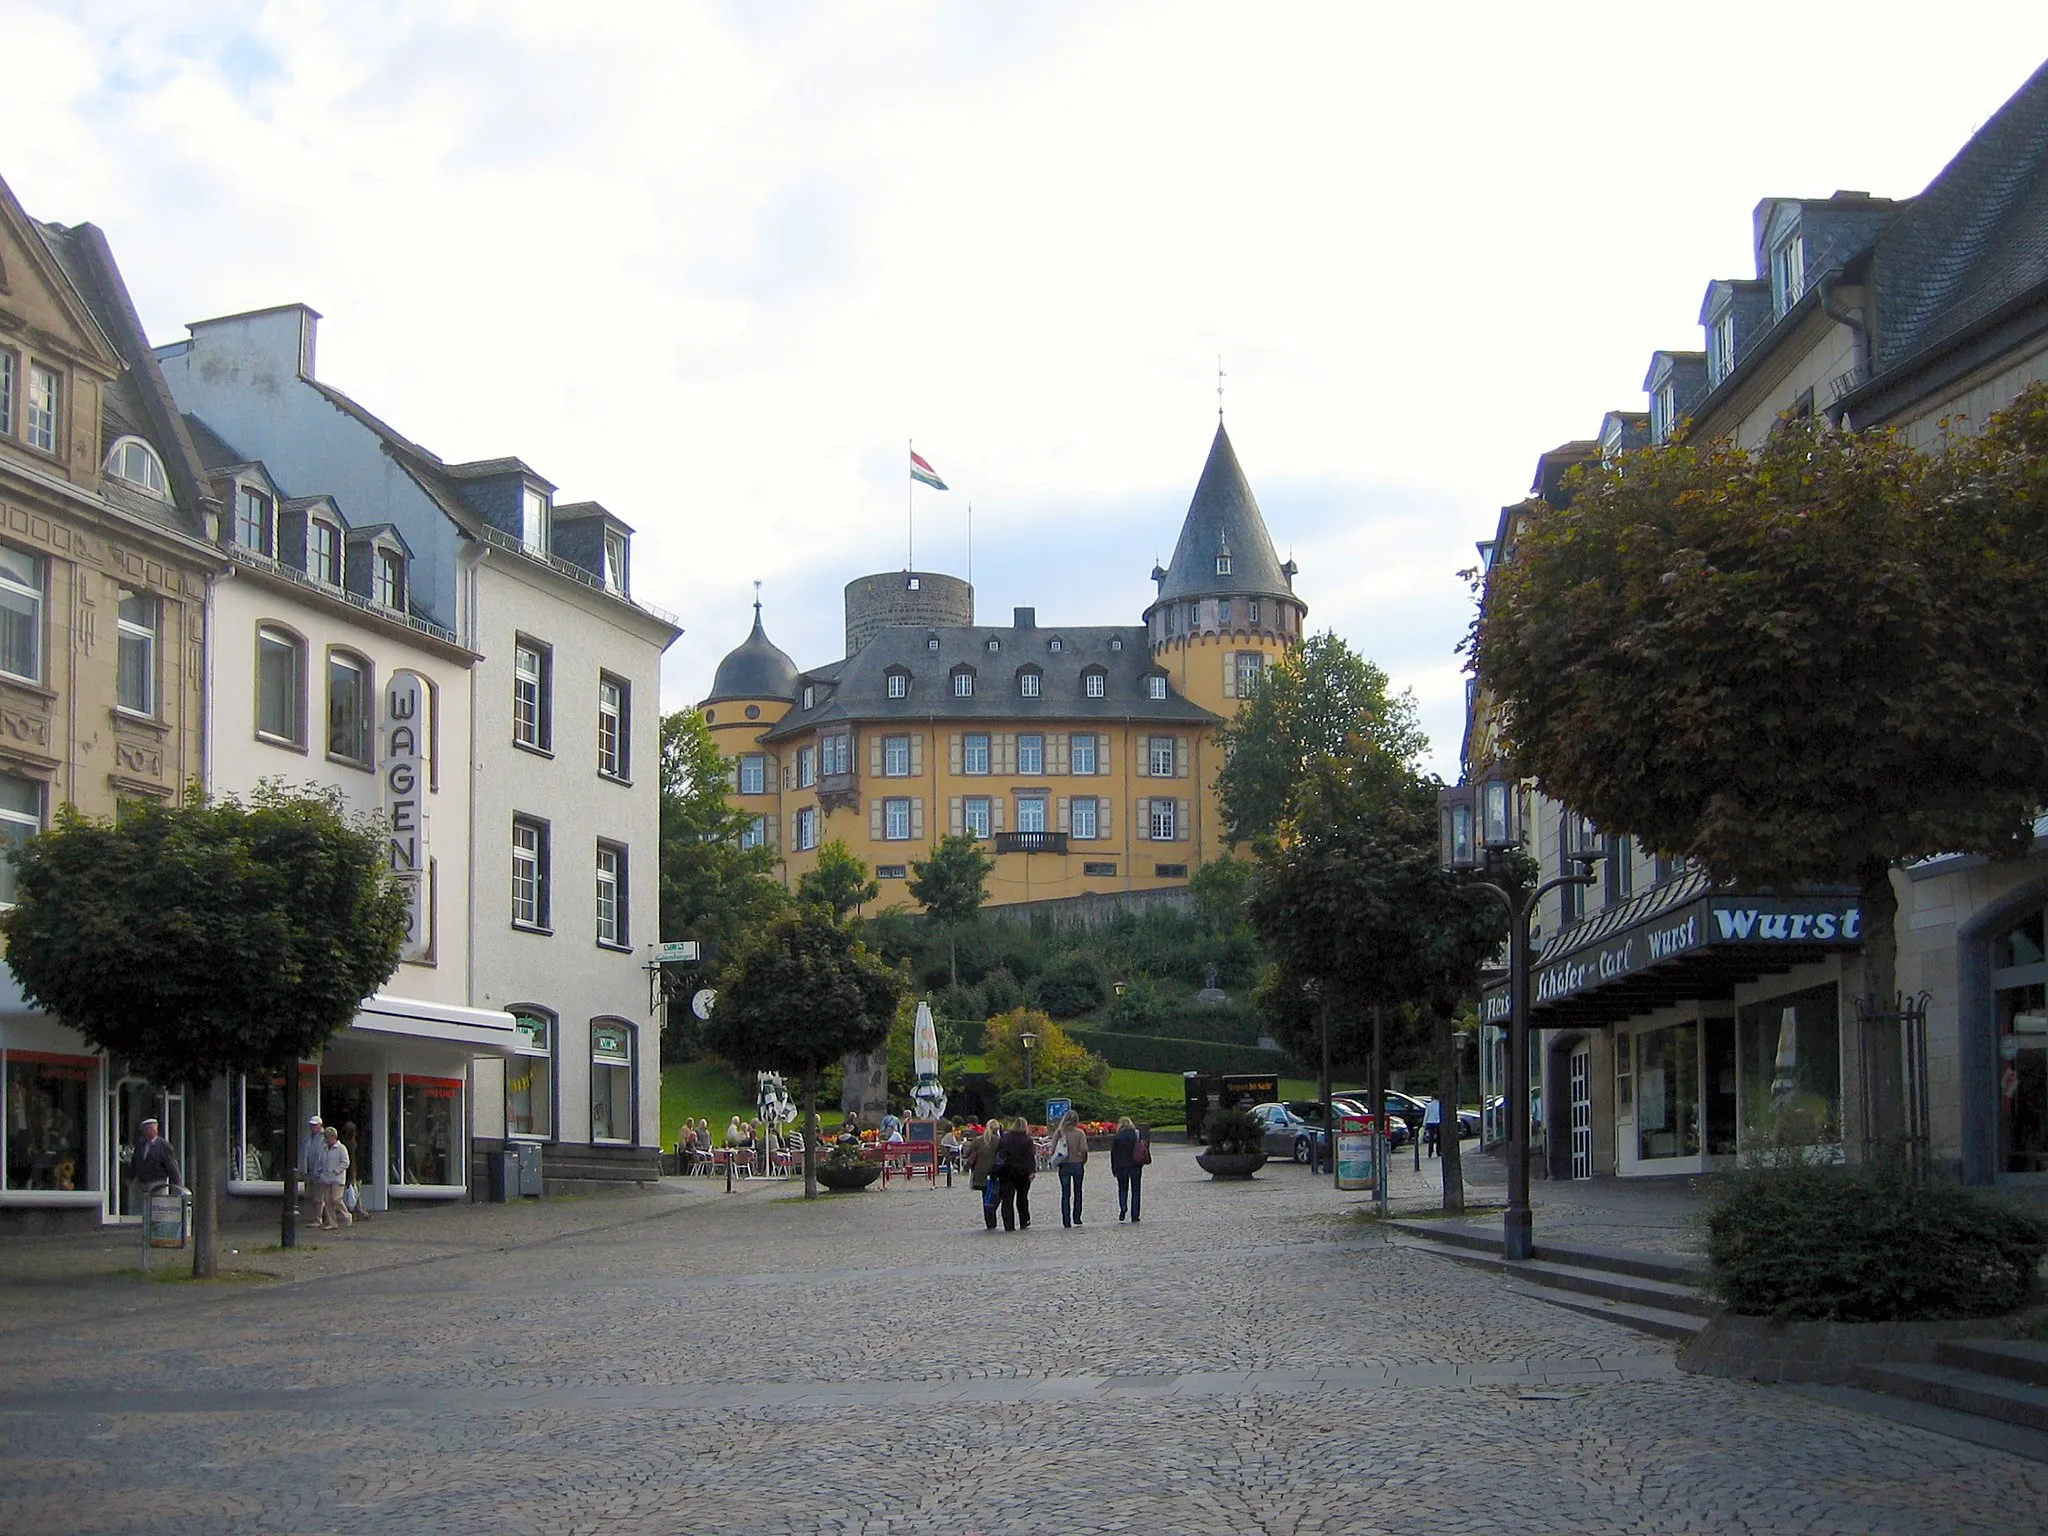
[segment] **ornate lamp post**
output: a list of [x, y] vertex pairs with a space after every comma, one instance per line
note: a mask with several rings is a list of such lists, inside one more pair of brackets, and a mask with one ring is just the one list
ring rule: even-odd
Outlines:
[[[1529, 918], [1544, 895], [1565, 885], [1590, 885], [1597, 879], [1592, 866], [1605, 855], [1605, 837], [1584, 817], [1566, 813], [1566, 857], [1576, 865], [1576, 872], [1548, 880], [1526, 891], [1483, 880], [1470, 882], [1499, 898], [1509, 914], [1510, 1076], [1506, 1094], [1509, 1132], [1508, 1200], [1503, 1229], [1503, 1257], [1513, 1261], [1533, 1257], [1533, 1223], [1530, 1202], [1529, 1002], [1530, 968]], [[1442, 868], [1455, 874], [1488, 870], [1525, 842], [1519, 814], [1519, 787], [1507, 765], [1493, 764], [1475, 781], [1444, 789], [1439, 794]]]
[[1035, 1033], [1026, 1032], [1019, 1037], [1024, 1053], [1024, 1088], [1028, 1091], [1034, 1086], [1034, 1072], [1035, 1048], [1038, 1038]]

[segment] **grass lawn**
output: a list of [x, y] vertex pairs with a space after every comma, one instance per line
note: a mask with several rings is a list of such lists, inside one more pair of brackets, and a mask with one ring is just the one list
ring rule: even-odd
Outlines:
[[661, 1102], [662, 1146], [673, 1149], [685, 1115], [709, 1121], [714, 1135], [722, 1144], [726, 1124], [737, 1113], [751, 1119], [755, 1113], [754, 1086], [751, 1075], [743, 1077], [719, 1065], [703, 1061], [663, 1067]]

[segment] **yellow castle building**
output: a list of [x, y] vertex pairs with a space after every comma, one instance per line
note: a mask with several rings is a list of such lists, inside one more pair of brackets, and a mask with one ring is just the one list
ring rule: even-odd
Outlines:
[[1212, 788], [1223, 758], [1214, 731], [1255, 689], [1267, 665], [1302, 637], [1306, 606], [1293, 594], [1294, 562], [1282, 562], [1220, 422], [1169, 566], [1152, 570], [1156, 595], [1135, 625], [1040, 626], [1032, 608], [1016, 608], [1009, 626], [977, 625], [971, 585], [941, 572], [902, 571], [859, 577], [845, 587], [846, 656], [805, 671], [767, 638], [757, 602], [752, 633], [722, 661], [700, 710], [723, 754], [734, 763], [733, 802], [753, 817], [747, 839], [776, 849], [785, 881], [793, 887], [827, 840], [843, 840], [883, 881], [883, 902], [910, 900], [899, 884], [943, 834], [974, 834], [996, 860], [988, 885], [992, 904], [1183, 885], [1203, 862], [1228, 853]]

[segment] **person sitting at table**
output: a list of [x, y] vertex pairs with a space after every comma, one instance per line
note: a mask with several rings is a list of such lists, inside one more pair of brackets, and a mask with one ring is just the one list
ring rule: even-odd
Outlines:
[[885, 1139], [888, 1144], [902, 1144], [905, 1140], [902, 1127], [899, 1122], [888, 1129]]
[[948, 1168], [958, 1168], [964, 1144], [959, 1128], [949, 1123], [940, 1143]]
[[736, 1113], [730, 1119], [725, 1133], [724, 1142], [727, 1147], [745, 1146], [745, 1132]]
[[860, 1128], [858, 1111], [849, 1111], [845, 1117], [838, 1138], [841, 1143], [854, 1143], [860, 1140]]
[[678, 1166], [680, 1172], [688, 1172], [696, 1160], [698, 1143], [694, 1122], [685, 1119], [679, 1134], [678, 1147]]

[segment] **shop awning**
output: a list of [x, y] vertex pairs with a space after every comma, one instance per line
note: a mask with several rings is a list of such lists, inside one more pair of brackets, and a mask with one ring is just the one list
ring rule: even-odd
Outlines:
[[[1656, 887], [1563, 931], [1531, 966], [1530, 1014], [1536, 1028], [1601, 1027], [1686, 1000], [1727, 1000], [1738, 985], [1861, 946], [1861, 910], [1851, 889], [1806, 890], [1787, 896], [1713, 888], [1703, 874], [1694, 873]], [[1501, 980], [1482, 994], [1481, 1015], [1484, 1024], [1506, 1024], [1510, 1011], [1509, 987]]]
[[473, 1051], [508, 1054], [525, 1042], [511, 1014], [507, 1012], [377, 994], [363, 1003], [350, 1027], [350, 1031], [398, 1036], [463, 1047]]

